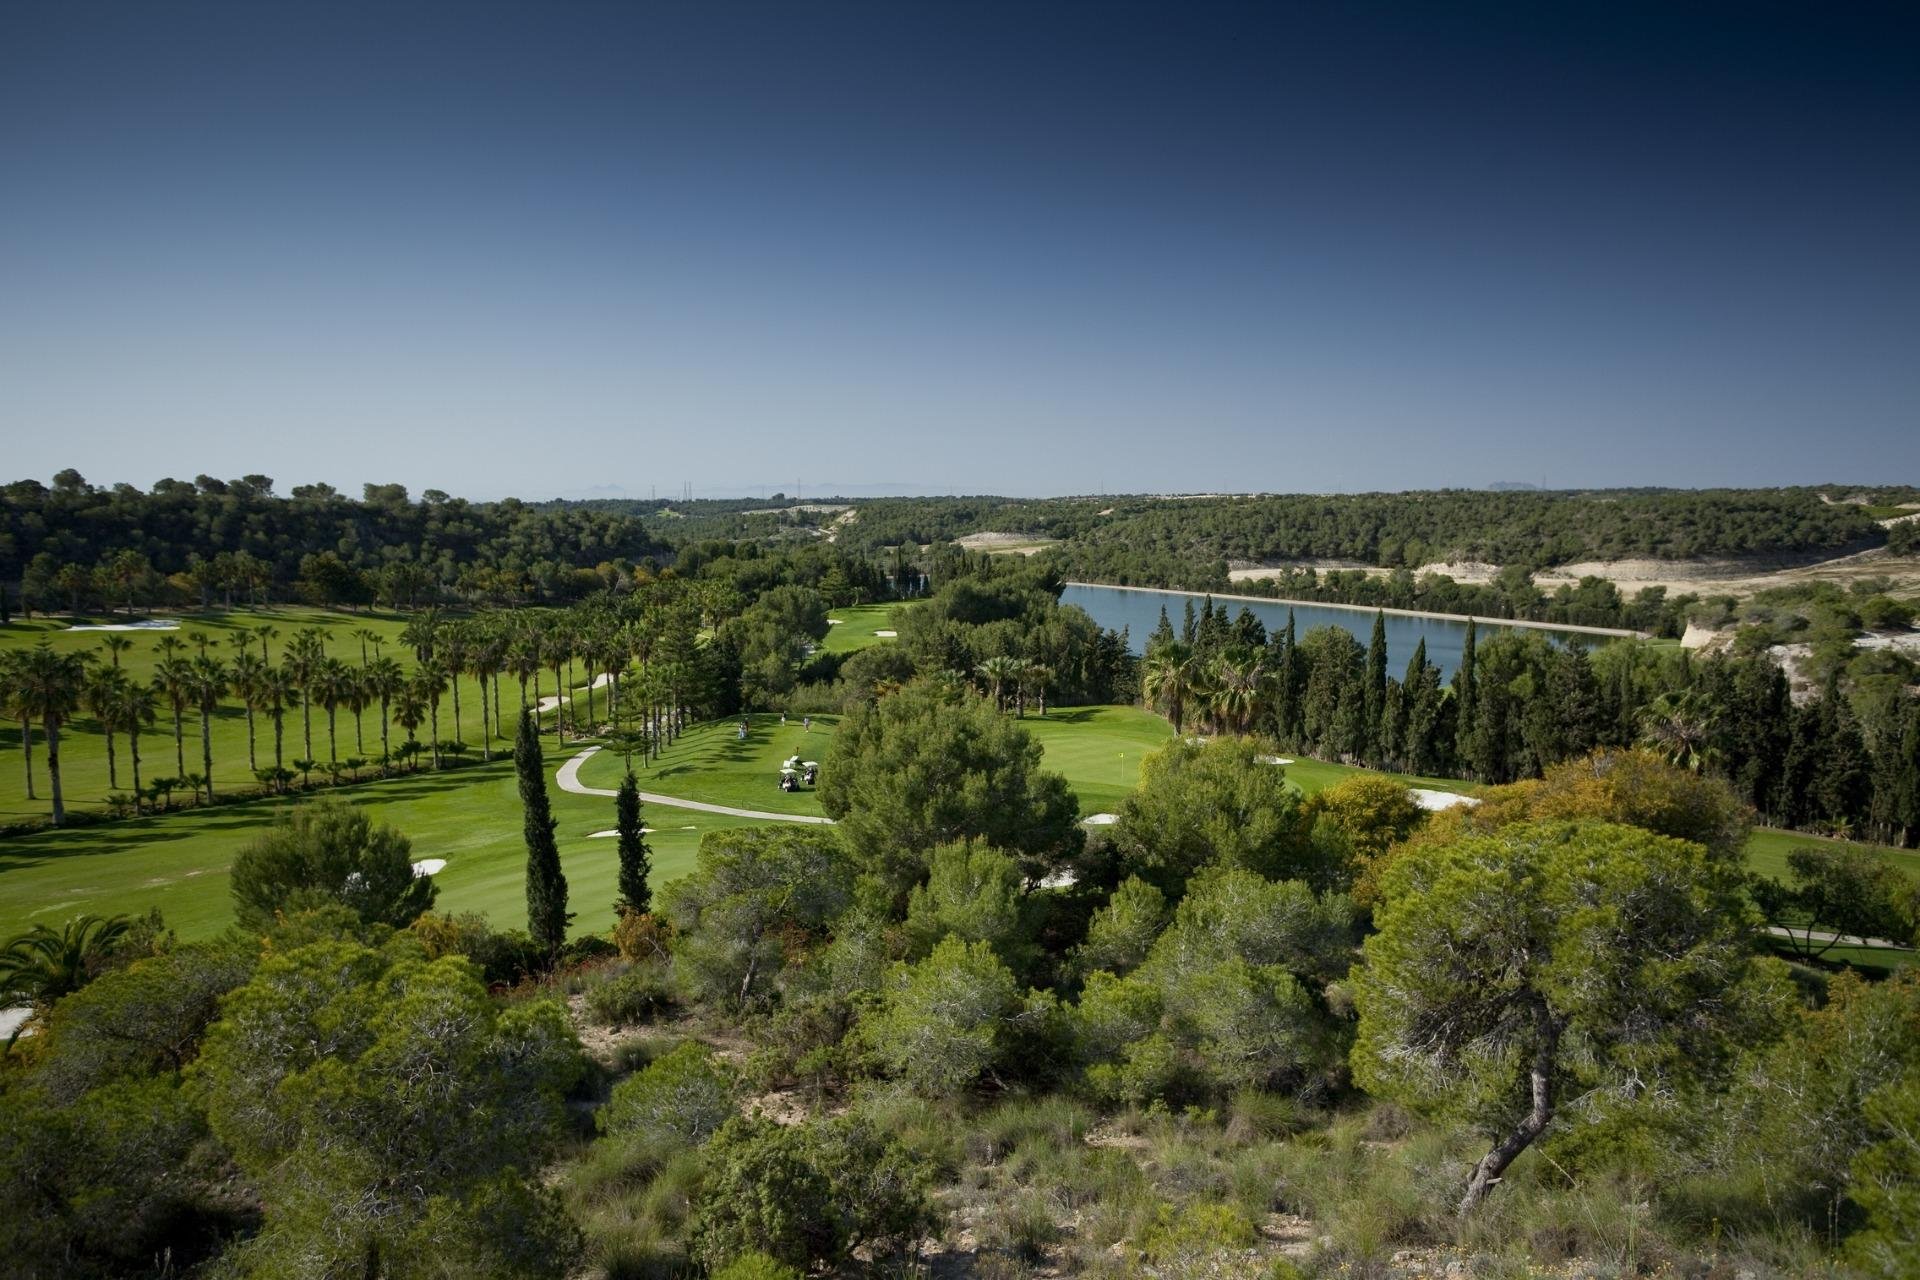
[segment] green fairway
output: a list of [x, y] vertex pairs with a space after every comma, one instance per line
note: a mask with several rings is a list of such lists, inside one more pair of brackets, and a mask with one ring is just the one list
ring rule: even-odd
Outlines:
[[[30, 646], [45, 638], [58, 650], [94, 652], [103, 663], [111, 660], [102, 643], [107, 635], [122, 635], [133, 643], [119, 660], [135, 681], [150, 683], [165, 636], [182, 642], [189, 657], [201, 650], [194, 636], [205, 636], [208, 655], [230, 663], [236, 652], [231, 637], [248, 635], [252, 653], [259, 654], [258, 628], [273, 628], [278, 634], [267, 640], [272, 659], [278, 665], [293, 634], [314, 627], [325, 632], [327, 653], [353, 665], [362, 662], [361, 630], [380, 640], [365, 642], [366, 654], [393, 657], [408, 671], [415, 667], [412, 650], [398, 639], [407, 621], [403, 615], [290, 608], [178, 613], [178, 631], [95, 632], [70, 630], [66, 619], [17, 621], [0, 628], [0, 650]], [[106, 741], [93, 718], [83, 711], [62, 732], [61, 751], [64, 798], [69, 808], [100, 809], [110, 791]], [[19, 722], [0, 722], [0, 822], [47, 814], [49, 793], [44, 741], [37, 725], [34, 734], [35, 801], [27, 799]], [[182, 717], [184, 771], [176, 754], [171, 706], [157, 698], [155, 724], [140, 735], [143, 780], [201, 770], [199, 721], [191, 709]], [[336, 710], [331, 746], [325, 709], [312, 708], [312, 760], [377, 758], [381, 751], [380, 711], [376, 704], [357, 719], [348, 708]], [[246, 713], [231, 695], [213, 718], [212, 747], [215, 792], [257, 787], [248, 756]], [[482, 742], [477, 682], [464, 676], [459, 682], [462, 704], [459, 732], [477, 756]], [[284, 715], [284, 761], [307, 757], [305, 720], [297, 704]], [[262, 767], [273, 764], [273, 728], [270, 718], [256, 714], [254, 756]], [[131, 773], [127, 739], [118, 735], [118, 791], [131, 791]], [[456, 737], [451, 695], [442, 701], [439, 726], [442, 741]], [[510, 718], [517, 710], [517, 690], [509, 681], [501, 691], [502, 708]], [[395, 748], [406, 739], [405, 731], [393, 725], [389, 736]], [[543, 673], [542, 693], [551, 693], [552, 675]], [[510, 745], [510, 734], [495, 745]]]
[[[648, 765], [635, 758], [635, 770], [643, 790], [681, 798], [745, 809], [801, 815], [820, 815], [822, 811], [814, 792], [805, 789], [787, 794], [778, 788], [781, 763], [796, 754], [803, 760], [824, 762], [839, 716], [813, 716], [811, 732], [803, 728], [802, 716], [791, 716], [783, 726], [779, 714], [757, 713], [749, 717], [749, 734], [744, 742], [737, 735], [738, 718], [691, 727], [658, 761]], [[617, 787], [625, 765], [618, 754], [603, 750], [587, 761], [578, 774], [584, 785], [607, 790]]]
[[833, 621], [821, 646], [828, 653], [848, 653], [872, 644], [886, 641], [888, 637], [877, 636], [876, 631], [893, 630], [893, 615], [896, 610], [909, 606], [891, 603], [852, 606], [829, 610], [829, 618]]
[[[139, 913], [157, 905], [182, 936], [205, 936], [231, 923], [226, 870], [238, 849], [270, 822], [284, 802], [261, 801], [0, 841], [0, 937], [39, 923], [56, 923], [79, 913]], [[340, 794], [411, 837], [415, 860], [445, 859], [437, 911], [481, 911], [503, 928], [524, 922], [524, 850], [520, 806], [511, 765], [505, 761], [433, 774], [425, 773], [338, 790]], [[569, 878], [575, 931], [601, 931], [612, 925], [616, 865], [614, 840], [592, 836], [614, 826], [613, 800], [565, 794], [550, 786], [564, 870]], [[654, 806], [646, 810], [657, 886], [690, 869], [701, 832], [756, 823], [733, 818]], [[560, 757], [549, 755], [549, 772]]]
[[[232, 919], [226, 876], [233, 855], [287, 803], [266, 800], [0, 841], [0, 937], [38, 922], [57, 922], [79, 913], [136, 913], [157, 905], [184, 937], [221, 930]], [[524, 916], [521, 813], [510, 764], [503, 761], [361, 784], [337, 792], [410, 836], [416, 859], [442, 858], [440, 911], [482, 911], [501, 926], [517, 926]], [[777, 786], [779, 766], [790, 755], [826, 763], [838, 717], [815, 717], [810, 733], [798, 718], [756, 713], [742, 742], [734, 719], [695, 726], [653, 763], [637, 766], [644, 790], [731, 807], [800, 815], [821, 814], [815, 792], [784, 793]], [[1167, 721], [1135, 706], [1058, 708], [1020, 722], [1043, 748], [1045, 766], [1065, 775], [1085, 814], [1114, 811], [1137, 782], [1142, 760], [1173, 737]], [[611, 799], [565, 793], [550, 783], [562, 857], [571, 885], [576, 930], [601, 930], [611, 925], [615, 867], [613, 841], [591, 837], [614, 823]], [[653, 805], [646, 811], [658, 885], [686, 872], [704, 831], [755, 824], [747, 819]], [[1819, 838], [1763, 829], [1752, 836], [1748, 854], [1757, 871], [1780, 874], [1788, 850]], [[1301, 758], [1285, 766], [1288, 778], [1308, 795], [1363, 769]], [[624, 767], [619, 755], [603, 749], [583, 765], [579, 780], [589, 787], [613, 789]], [[550, 736], [545, 743], [549, 775], [584, 746], [556, 744]], [[1388, 775], [1410, 785], [1453, 791], [1473, 790], [1457, 780]], [[1920, 852], [1881, 849], [1897, 866], [1920, 876]]]
[[[1748, 839], [1746, 849], [1749, 865], [1757, 872], [1775, 878], [1783, 878], [1787, 871], [1787, 855], [1794, 849], [1807, 846], [1829, 846], [1847, 843], [1804, 833], [1770, 828], [1756, 828]], [[1920, 878], [1920, 851], [1856, 842], [1856, 846], [1874, 853], [1915, 878]]]

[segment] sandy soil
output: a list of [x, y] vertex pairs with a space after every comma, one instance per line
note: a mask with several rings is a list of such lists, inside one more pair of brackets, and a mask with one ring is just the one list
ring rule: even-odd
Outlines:
[[968, 550], [1012, 554], [1032, 555], [1048, 546], [1054, 545], [1058, 540], [1044, 536], [1003, 532], [978, 532], [957, 538], [956, 544]]
[[[1592, 575], [1612, 581], [1624, 594], [1631, 595], [1649, 586], [1665, 586], [1670, 594], [1734, 595], [1743, 598], [1769, 588], [1825, 581], [1845, 586], [1858, 579], [1883, 575], [1891, 579], [1896, 594], [1920, 593], [1920, 557], [1894, 557], [1883, 549], [1871, 550], [1811, 563], [1766, 559], [1661, 560], [1648, 558], [1575, 562], [1547, 569], [1533, 575], [1536, 586], [1548, 591]], [[1360, 569], [1379, 576], [1391, 571], [1350, 561], [1312, 560], [1285, 565], [1236, 568], [1229, 571], [1234, 582], [1279, 578], [1287, 569], [1312, 567], [1318, 571]], [[1431, 562], [1416, 569], [1415, 577], [1433, 572], [1470, 585], [1491, 582], [1501, 567], [1486, 562]]]

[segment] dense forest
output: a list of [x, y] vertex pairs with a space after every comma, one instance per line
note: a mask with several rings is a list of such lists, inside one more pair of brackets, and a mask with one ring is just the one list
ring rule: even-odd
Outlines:
[[369, 484], [358, 500], [322, 484], [295, 486], [288, 497], [275, 496], [271, 478], [162, 480], [146, 492], [125, 484], [100, 490], [69, 469], [48, 485], [23, 480], [0, 487], [0, 583], [29, 607], [46, 610], [119, 605], [137, 608], [185, 600], [200, 603], [300, 599], [322, 604], [423, 604], [446, 592], [470, 599], [509, 602], [570, 599], [597, 590], [618, 574], [670, 555], [670, 548], [639, 519], [563, 508], [534, 508], [514, 500], [480, 505], [431, 489], [414, 502], [402, 486]]

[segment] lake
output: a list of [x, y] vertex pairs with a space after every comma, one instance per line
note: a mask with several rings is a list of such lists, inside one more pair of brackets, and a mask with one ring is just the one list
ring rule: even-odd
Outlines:
[[[1146, 588], [1070, 585], [1063, 590], [1061, 603], [1080, 606], [1102, 627], [1127, 631], [1132, 652], [1140, 654], [1164, 607], [1176, 631], [1181, 627], [1185, 603], [1192, 599], [1197, 612], [1202, 598], [1184, 593]], [[1467, 628], [1465, 620], [1386, 614], [1384, 619], [1391, 676], [1401, 677], [1421, 637], [1426, 639], [1428, 659], [1440, 669], [1443, 679], [1450, 679], [1459, 663]], [[1245, 606], [1272, 632], [1285, 630], [1289, 610], [1294, 614], [1298, 637], [1328, 625], [1343, 627], [1365, 645], [1371, 640], [1373, 614], [1371, 610], [1219, 597], [1233, 618]], [[1544, 633], [1557, 643], [1576, 637], [1588, 646], [1606, 642], [1609, 637], [1549, 630]], [[1481, 638], [1502, 626], [1482, 620], [1476, 624]]]

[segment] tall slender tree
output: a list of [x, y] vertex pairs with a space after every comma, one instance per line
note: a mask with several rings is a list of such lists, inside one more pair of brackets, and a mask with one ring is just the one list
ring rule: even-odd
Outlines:
[[189, 686], [192, 702], [198, 713], [200, 722], [205, 793], [209, 804], [214, 800], [214, 783], [211, 747], [211, 720], [227, 690], [228, 672], [222, 662], [203, 653], [191, 663]]
[[55, 651], [45, 640], [22, 653], [14, 664], [12, 704], [22, 717], [39, 720], [46, 745], [46, 759], [51, 801], [51, 822], [56, 828], [65, 824], [60, 755], [60, 729], [83, 703], [86, 676], [91, 654]]
[[616, 800], [616, 822], [619, 864], [618, 877], [619, 895], [614, 906], [618, 913], [646, 913], [651, 907], [650, 873], [651, 869], [650, 850], [646, 842], [641, 798], [636, 777], [629, 766], [620, 785]]
[[116, 710], [123, 692], [132, 683], [123, 669], [113, 666], [94, 666], [89, 670], [85, 691], [85, 707], [99, 724], [104, 735], [109, 769], [109, 790], [118, 793], [116, 739], [116, 731], [119, 725]]
[[1469, 619], [1464, 640], [1460, 666], [1455, 676], [1454, 686], [1457, 706], [1456, 722], [1458, 737], [1455, 749], [1462, 761], [1470, 761], [1473, 757], [1473, 740], [1479, 725], [1476, 623]]
[[519, 793], [523, 807], [523, 831], [527, 848], [526, 889], [529, 934], [551, 965], [564, 945], [571, 915], [567, 910], [568, 887], [560, 863], [555, 837], [556, 821], [551, 815], [550, 799], [546, 789], [543, 758], [537, 724], [530, 712], [522, 712], [514, 754]]
[[1366, 722], [1364, 750], [1369, 764], [1377, 767], [1385, 754], [1386, 746], [1383, 735], [1385, 722], [1388, 653], [1383, 611], [1376, 610], [1367, 656], [1363, 689], [1363, 710]]

